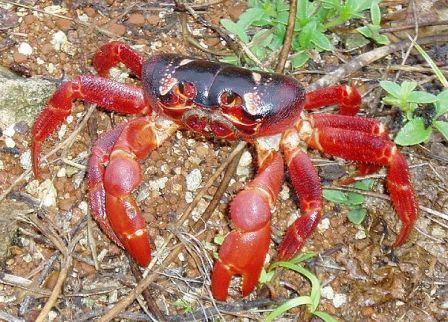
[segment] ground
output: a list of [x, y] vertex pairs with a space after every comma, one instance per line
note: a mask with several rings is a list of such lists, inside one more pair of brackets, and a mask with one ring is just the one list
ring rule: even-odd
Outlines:
[[[49, 300], [51, 292], [63, 283], [62, 291], [49, 312], [50, 321], [88, 320], [101, 315], [134, 289], [138, 276], [123, 251], [112, 243], [89, 218], [84, 177], [88, 154], [96, 137], [124, 120], [125, 116], [113, 114], [77, 101], [70, 119], [44, 145], [43, 155], [58, 147], [58, 151], [42, 164], [43, 180], [37, 181], [29, 171], [30, 124], [20, 120], [7, 124], [1, 122], [0, 189], [3, 194], [0, 201], [1, 238], [0, 277], [0, 319], [33, 321]], [[322, 298], [319, 308], [345, 321], [442, 321], [448, 318], [447, 232], [448, 226], [447, 143], [436, 134], [427, 143], [402, 149], [410, 164], [413, 182], [420, 204], [434, 212], [421, 211], [414, 231], [406, 245], [396, 249], [390, 247], [401, 225], [388, 201], [368, 195], [364, 205], [368, 210], [368, 218], [359, 226], [349, 223], [345, 206], [326, 201], [323, 222], [306, 245], [306, 249], [319, 253], [318, 257], [308, 262], [307, 266], [322, 283]], [[228, 205], [235, 193], [241, 189], [253, 175], [252, 147], [247, 147], [229, 185], [205, 227], [193, 228], [222, 181], [222, 175], [208, 189], [202, 189], [229, 157], [236, 143], [210, 140], [180, 131], [142, 163], [144, 174], [143, 182], [136, 195], [142, 207], [154, 245], [156, 261], [148, 271], [159, 270], [145, 297], [148, 305], [141, 299], [122, 310], [122, 319], [149, 320], [142, 307], [161, 319], [186, 320], [194, 318], [185, 314], [196, 311], [196, 320], [204, 319], [203, 308], [213, 306], [209, 291], [209, 275], [218, 239], [229, 231]], [[208, 46], [222, 50], [226, 48], [215, 33], [184, 13], [175, 11], [173, 2], [100, 0], [94, 1], [38, 1], [26, 0], [19, 6], [0, 1], [0, 66], [19, 71], [22, 75], [57, 83], [64, 77], [69, 79], [76, 75], [94, 73], [90, 60], [99, 46], [113, 39], [121, 39], [145, 56], [160, 52], [172, 52], [211, 59], [215, 57], [194, 47], [182, 32], [181, 21], [185, 18], [195, 39]], [[221, 318], [227, 320], [261, 320], [266, 309], [271, 309], [286, 299], [309, 292], [307, 281], [288, 271], [282, 271], [273, 282], [252, 293], [246, 302], [241, 301], [236, 283], [227, 305], [219, 305]], [[380, 98], [384, 94], [378, 86], [377, 79], [394, 79], [398, 69], [388, 68], [401, 62], [401, 54], [397, 52], [339, 81], [356, 81], [365, 95], [361, 115], [382, 120], [394, 135], [397, 130], [397, 113], [381, 105]], [[297, 200], [290, 185], [285, 182], [273, 215], [273, 236], [268, 258], [274, 260], [277, 246], [289, 222], [298, 215]], [[365, 47], [355, 51], [321, 55], [321, 60], [308, 64], [308, 69], [296, 74], [305, 87], [318, 79], [320, 75], [372, 48]], [[209, 5], [196, 1], [196, 9], [209, 23], [217, 24], [222, 17], [237, 18], [246, 6], [245, 1], [222, 1]], [[310, 151], [324, 186], [352, 170], [350, 163]], [[421, 86], [429, 91], [441, 89], [428, 67], [416, 72], [401, 68], [399, 78], [419, 80]], [[311, 320], [305, 309], [295, 309], [282, 316], [288, 320]], [[173, 233], [177, 243], [185, 245], [173, 261], [162, 260], [177, 248], [171, 244], [163, 247]], [[176, 224], [200, 191], [204, 196], [182, 225]], [[375, 178], [374, 191], [381, 196], [385, 194], [383, 169]], [[126, 82], [137, 83], [122, 69], [115, 69], [113, 77]], [[441, 54], [447, 47], [433, 44], [426, 47], [429, 52]], [[407, 64], [424, 64], [411, 53]], [[400, 11], [390, 3], [388, 9]], [[73, 131], [80, 132], [70, 140]], [[69, 138], [67, 145], [58, 144]], [[404, 9], [408, 1], [400, 1]]]

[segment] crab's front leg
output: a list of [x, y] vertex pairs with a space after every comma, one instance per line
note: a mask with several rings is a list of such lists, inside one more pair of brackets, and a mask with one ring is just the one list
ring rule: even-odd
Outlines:
[[151, 108], [145, 97], [143, 90], [138, 87], [116, 82], [96, 76], [79, 76], [61, 85], [53, 95], [34, 123], [32, 129], [32, 161], [34, 174], [39, 178], [39, 157], [42, 142], [54, 132], [71, 113], [72, 101], [79, 99], [88, 102], [97, 104], [106, 109], [122, 113], [131, 113], [135, 114], [144, 113], [149, 113]]
[[142, 266], [147, 266], [151, 257], [151, 251], [149, 238], [145, 222], [137, 203], [131, 193], [137, 188], [141, 181], [141, 173], [138, 161], [147, 157], [149, 153], [159, 146], [177, 129], [177, 125], [160, 118], [154, 120], [152, 117], [141, 117], [112, 130], [99, 139], [98, 143], [94, 146], [92, 155], [89, 161], [88, 174], [89, 195], [93, 216], [108, 236], [120, 246], [124, 247], [138, 264]]
[[242, 295], [246, 296], [253, 290], [257, 283], [269, 247], [271, 232], [271, 208], [277, 198], [283, 179], [283, 160], [279, 152], [271, 152], [266, 155], [259, 155], [259, 167], [257, 175], [247, 186], [244, 190], [238, 193], [231, 205], [230, 210], [232, 221], [235, 227], [226, 237], [219, 251], [219, 257], [214, 267], [212, 275], [212, 293], [215, 298], [223, 301], [227, 298], [230, 281], [234, 275], [242, 276]]

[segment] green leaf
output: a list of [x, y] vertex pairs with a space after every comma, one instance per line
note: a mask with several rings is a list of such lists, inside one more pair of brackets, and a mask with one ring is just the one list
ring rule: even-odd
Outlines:
[[432, 132], [432, 127], [425, 128], [423, 119], [419, 117], [415, 117], [417, 118], [412, 119], [407, 123], [403, 127], [398, 133], [395, 139], [395, 143], [400, 145], [405, 146], [413, 145], [421, 143], [427, 140], [430, 136]]
[[226, 236], [222, 235], [219, 234], [215, 236], [213, 242], [218, 245], [222, 245], [224, 241], [225, 237]]
[[408, 98], [407, 98], [409, 102], [412, 102], [420, 104], [432, 103], [436, 101], [437, 101], [437, 97], [434, 95], [430, 93], [423, 91], [414, 91], [409, 94]]
[[414, 43], [415, 48], [416, 48], [430, 66], [439, 80], [446, 89], [448, 86], [448, 82], [441, 70], [439, 68], [432, 59], [424, 50], [421, 46], [416, 43]]
[[300, 45], [303, 48], [310, 48], [311, 38], [312, 40], [313, 35], [316, 31], [317, 26], [315, 21], [310, 21], [302, 30], [298, 37]]
[[353, 184], [352, 186], [358, 189], [365, 190], [367, 191], [368, 190], [372, 189], [374, 182], [374, 180], [372, 179], [366, 179], [359, 181]]
[[238, 22], [237, 20], [237, 25], [238, 25], [243, 29], [241, 30], [246, 30], [253, 22], [258, 20], [262, 18], [264, 14], [264, 10], [260, 8], [250, 8], [240, 15]]
[[373, 36], [373, 34], [372, 29], [367, 26], [362, 26], [364, 27], [360, 27], [356, 29], [359, 33], [361, 33], [364, 37], [368, 38], [372, 38]]
[[270, 322], [292, 308], [302, 305], [306, 305], [311, 304], [311, 298], [308, 296], [301, 296], [287, 301], [278, 307], [273, 311], [267, 315], [265, 320], [266, 322]]
[[310, 300], [311, 298], [311, 306], [310, 311], [313, 312], [315, 311], [320, 301], [320, 283], [316, 276], [308, 270], [301, 266], [288, 262], [281, 261], [274, 263], [271, 267], [273, 268], [277, 266], [287, 268], [296, 272], [306, 277], [310, 281], [311, 285]]
[[351, 206], [357, 205], [361, 205], [364, 201], [364, 196], [358, 193], [352, 192], [348, 192], [347, 195], [347, 204], [349, 204]]
[[377, 33], [379, 34], [374, 34], [372, 37], [374, 41], [378, 44], [384, 45], [388, 45], [390, 42], [390, 41], [386, 35], [384, 35]]
[[413, 91], [414, 91], [418, 84], [417, 82], [413, 81], [403, 81], [401, 84], [401, 93], [400, 97], [405, 98], [407, 98], [409, 94]]
[[306, 251], [308, 252], [302, 252], [289, 260], [288, 262], [295, 264], [297, 264], [303, 262], [316, 256], [317, 255], [316, 253], [311, 251]]
[[396, 98], [400, 98], [401, 94], [401, 86], [396, 83], [391, 81], [387, 81], [387, 80], [385, 81], [380, 81], [379, 83], [382, 88], [388, 93], [394, 97]]
[[294, 69], [302, 67], [309, 59], [310, 58], [307, 52], [303, 51], [299, 52], [299, 53], [292, 55], [291, 60], [292, 65]]
[[378, 1], [372, 1], [370, 8], [370, 11], [372, 23], [374, 25], [380, 25], [381, 21], [381, 12], [378, 3]]
[[356, 33], [349, 33], [345, 40], [345, 46], [347, 50], [350, 50], [359, 48], [364, 46], [368, 44], [369, 42], [362, 34]]
[[323, 189], [322, 194], [323, 192], [323, 197], [328, 200], [337, 203], [346, 203], [347, 201], [347, 197], [345, 193], [341, 191], [328, 189]]
[[271, 281], [275, 273], [274, 269], [268, 272], [263, 268], [260, 275], [258, 282], [261, 284], [265, 284]]
[[435, 104], [436, 109], [436, 113], [434, 119], [436, 119], [442, 115], [448, 112], [448, 89], [445, 89], [445, 90], [438, 94], [437, 97], [438, 100], [437, 101]]
[[448, 122], [442, 121], [435, 121], [433, 124], [434, 127], [444, 136], [445, 140], [447, 140], [448, 142]]
[[312, 313], [321, 319], [325, 322], [338, 322], [338, 320], [329, 314], [325, 312], [320, 311], [316, 311]]
[[311, 42], [319, 48], [319, 49], [327, 51], [331, 51], [332, 50], [332, 46], [330, 41], [327, 36], [326, 36], [322, 33], [317, 31], [313, 33], [311, 40]]
[[224, 28], [230, 32], [231, 33], [236, 35], [243, 43], [247, 43], [249, 42], [249, 38], [244, 29], [239, 25], [233, 22], [232, 20], [228, 19], [221, 19], [220, 21]]
[[350, 222], [356, 225], [360, 225], [365, 219], [367, 215], [367, 210], [364, 208], [355, 208], [350, 210], [347, 216]]
[[230, 56], [225, 56], [218, 60], [220, 61], [220, 62], [229, 64], [236, 65], [240, 66], [241, 64], [240, 60], [239, 59], [236, 55], [228, 55]]

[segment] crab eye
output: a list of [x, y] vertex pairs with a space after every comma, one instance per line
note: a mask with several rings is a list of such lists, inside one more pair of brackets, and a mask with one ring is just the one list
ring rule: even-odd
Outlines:
[[177, 84], [177, 92], [181, 95], [189, 99], [190, 99], [194, 98], [196, 94], [196, 90], [194, 85], [191, 83], [182, 81]]
[[242, 104], [242, 99], [239, 95], [232, 91], [227, 91], [223, 93], [220, 98], [221, 104], [227, 107], [241, 106]]

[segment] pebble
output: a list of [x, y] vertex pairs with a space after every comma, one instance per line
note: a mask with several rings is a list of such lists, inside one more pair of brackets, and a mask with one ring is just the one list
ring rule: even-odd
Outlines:
[[31, 151], [28, 149], [20, 155], [20, 163], [21, 167], [25, 170], [31, 169], [32, 164], [31, 163]]
[[359, 240], [367, 238], [367, 237], [366, 233], [364, 229], [359, 229], [355, 235], [355, 239], [358, 240]]
[[4, 163], [1, 159], [0, 162], [0, 170], [4, 170]]
[[187, 189], [190, 191], [194, 191], [198, 189], [202, 181], [202, 175], [199, 169], [193, 169], [186, 177], [186, 181]]
[[5, 143], [8, 148], [14, 148], [16, 144], [15, 141], [11, 138], [10, 137], [6, 137], [5, 139]]
[[66, 168], [64, 167], [62, 168], [60, 168], [57, 173], [56, 176], [60, 178], [63, 177], [67, 176], [66, 175]]
[[56, 18], [55, 21], [56, 26], [60, 29], [60, 30], [65, 31], [69, 30], [72, 26], [72, 21], [68, 20], [69, 19], [60, 18]]
[[22, 54], [18, 52], [14, 52], [13, 56], [14, 62], [19, 64], [23, 63], [27, 61], [27, 56]]
[[330, 222], [329, 218], [323, 218], [319, 224], [318, 223], [317, 229], [321, 234], [330, 228]]
[[159, 24], [161, 20], [161, 18], [157, 15], [148, 15], [146, 19], [149, 24], [155, 26]]
[[8, 127], [3, 131], [3, 135], [7, 136], [8, 137], [13, 137], [15, 133], [14, 125], [12, 125]]
[[336, 308], [338, 308], [344, 305], [347, 301], [347, 296], [346, 294], [338, 293], [334, 295], [333, 302], [333, 306]]
[[29, 15], [28, 15], [23, 18], [25, 23], [25, 24], [29, 25], [33, 24], [36, 21], [37, 17], [31, 14]]
[[113, 23], [108, 26], [108, 30], [112, 33], [118, 36], [122, 36], [126, 33], [127, 29], [126, 26], [125, 26], [121, 24]]
[[62, 31], [58, 31], [54, 33], [52, 37], [51, 43], [56, 51], [60, 51], [63, 45], [67, 43], [68, 42], [66, 34]]
[[136, 26], [143, 26], [145, 23], [145, 18], [143, 14], [138, 13], [134, 13], [134, 14], [129, 15], [129, 17], [127, 21], [129, 23]]
[[27, 43], [25, 42], [21, 42], [18, 48], [18, 52], [23, 55], [28, 56], [32, 54], [33, 50], [31, 46]]
[[330, 286], [326, 286], [321, 289], [321, 296], [324, 298], [332, 300], [334, 297], [334, 291], [332, 287]]
[[87, 16], [92, 18], [96, 16], [96, 10], [91, 7], [88, 7], [84, 8], [84, 11]]
[[290, 195], [290, 189], [285, 183], [282, 187], [282, 190], [280, 192], [280, 199], [285, 201], [289, 199]]

